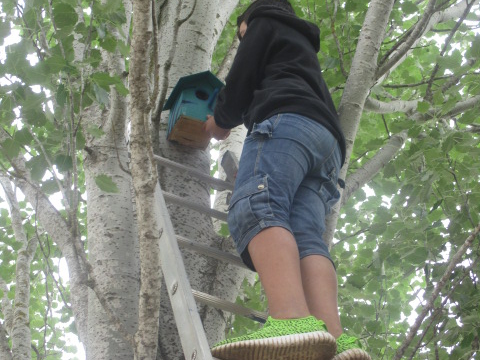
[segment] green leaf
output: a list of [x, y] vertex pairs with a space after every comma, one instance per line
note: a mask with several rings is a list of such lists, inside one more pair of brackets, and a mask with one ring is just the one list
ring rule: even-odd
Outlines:
[[386, 223], [375, 223], [377, 224], [373, 224], [370, 228], [370, 231], [372, 234], [379, 235], [383, 234], [386, 231], [387, 227]]
[[401, 5], [401, 8], [405, 14], [413, 14], [417, 12], [419, 10], [416, 4], [413, 3], [408, 1], [404, 1]]
[[119, 191], [117, 185], [113, 182], [112, 178], [106, 175], [99, 175], [95, 177], [95, 182], [100, 189], [105, 192], [112, 193], [118, 193]]
[[23, 128], [20, 130], [16, 131], [13, 138], [19, 144], [23, 146], [26, 145], [30, 144], [33, 140], [33, 138], [27, 128]]
[[98, 138], [104, 135], [105, 133], [102, 129], [96, 126], [89, 126], [85, 131], [96, 138]]
[[430, 108], [430, 104], [427, 102], [420, 101], [417, 105], [417, 111], [421, 113], [427, 113]]
[[57, 183], [54, 179], [50, 179], [43, 182], [42, 181], [41, 187], [42, 191], [46, 194], [50, 195], [56, 193], [60, 191]]
[[48, 164], [43, 156], [37, 156], [27, 161], [27, 166], [31, 171], [31, 175], [33, 180], [38, 181], [42, 180], [48, 167]]
[[104, 105], [108, 105], [109, 101], [109, 94], [105, 89], [101, 87], [96, 84], [93, 84], [93, 88], [95, 95], [96, 100], [101, 104]]
[[4, 41], [4, 38], [8, 36], [10, 33], [11, 29], [10, 24], [8, 21], [3, 21], [5, 20], [1, 19], [0, 24], [0, 46], [3, 45]]
[[480, 59], [480, 35], [478, 34], [477, 34], [471, 44], [466, 53], [466, 56], [467, 58]]
[[8, 138], [9, 139], [4, 140], [0, 145], [2, 153], [3, 153], [9, 158], [14, 158], [18, 155], [20, 151], [20, 147], [18, 143], [12, 139]]
[[53, 10], [53, 15], [56, 27], [59, 28], [68, 27], [72, 27], [76, 24], [78, 20], [78, 16], [74, 9], [71, 5], [64, 3], [60, 2], [55, 4]]
[[58, 105], [63, 107], [66, 103], [67, 99], [67, 95], [68, 95], [64, 85], [62, 84], [60, 84], [57, 89], [56, 95], [55, 97]]
[[220, 235], [224, 237], [228, 237], [230, 234], [228, 225], [226, 223], [222, 223], [221, 226], [219, 233]]
[[57, 155], [54, 161], [54, 163], [57, 167], [60, 172], [65, 172], [70, 170], [73, 168], [73, 164], [72, 157], [67, 155], [59, 154], [61, 155]]
[[113, 77], [106, 73], [102, 73], [99, 72], [92, 74], [91, 78], [93, 82], [102, 88], [107, 91], [110, 91], [110, 85], [114, 85], [116, 89], [120, 94], [124, 96], [128, 94], [128, 91], [122, 81], [118, 76], [113, 76]]

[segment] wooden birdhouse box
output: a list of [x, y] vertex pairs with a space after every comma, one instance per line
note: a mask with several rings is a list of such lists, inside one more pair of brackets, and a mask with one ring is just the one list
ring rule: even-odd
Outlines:
[[203, 72], [180, 78], [170, 95], [163, 109], [164, 110], [170, 110], [167, 133], [167, 139], [185, 145], [195, 148], [205, 149], [209, 145], [210, 137], [203, 131], [203, 127], [208, 115], [213, 115], [213, 110], [215, 105], [217, 94], [224, 84], [209, 71]]

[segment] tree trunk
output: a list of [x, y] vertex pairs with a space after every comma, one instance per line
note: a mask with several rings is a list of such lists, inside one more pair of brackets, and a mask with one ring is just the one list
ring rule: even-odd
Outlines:
[[16, 263], [15, 294], [15, 299], [13, 311], [13, 320], [10, 331], [12, 342], [12, 349], [11, 353], [14, 360], [27, 360], [31, 359], [31, 350], [30, 346], [31, 342], [30, 319], [29, 314], [30, 292], [30, 266], [38, 244], [38, 239], [35, 237], [29, 241], [23, 228], [22, 219], [19, 206], [16, 197], [12, 188], [10, 180], [2, 175], [0, 178], [0, 182], [4, 189], [8, 204], [9, 204], [13, 228], [16, 241], [24, 244], [18, 252]]
[[[89, 259], [98, 282], [99, 289], [108, 300], [128, 331], [133, 335], [137, 329], [139, 280], [138, 247], [136, 233], [136, 226], [133, 220], [133, 207], [131, 197], [131, 175], [125, 171], [128, 167], [128, 153], [122, 124], [125, 120], [126, 106], [124, 101], [112, 102], [120, 108], [109, 111], [119, 113], [119, 117], [108, 123], [104, 128], [105, 135], [98, 139], [91, 139], [87, 142], [88, 152], [85, 161], [85, 178], [88, 197], [88, 214], [87, 218]], [[106, 314], [94, 293], [90, 290], [88, 302], [88, 326], [87, 359], [133, 359], [133, 350], [118, 333], [114, 332]], [[107, 193], [101, 190], [95, 181], [95, 176], [106, 175], [112, 178], [119, 190], [115, 193]], [[100, 111], [97, 107], [92, 107], [87, 113], [86, 119], [92, 124], [100, 124], [109, 113]]]
[[[221, 1], [198, 0], [182, 2], [167, 2], [161, 10], [159, 37], [159, 54], [160, 74], [165, 74], [160, 80], [160, 89], [172, 89], [180, 77], [209, 69], [214, 46], [231, 12], [239, 0]], [[210, 217], [185, 208], [169, 205], [169, 212], [177, 234], [210, 246], [220, 247], [219, 237], [213, 230], [212, 220]], [[161, 122], [154, 117], [154, 128], [159, 130], [160, 138], [154, 151], [161, 156], [208, 173], [210, 168], [210, 156], [209, 151], [196, 150], [168, 142], [165, 138], [165, 116]], [[210, 190], [207, 185], [193, 178], [188, 178], [162, 166], [159, 170], [160, 186], [164, 190], [205, 206], [210, 206]], [[217, 262], [189, 251], [183, 251], [184, 261], [192, 288], [210, 294], [217, 277]], [[171, 360], [183, 358], [177, 330], [167, 298], [162, 302], [160, 320], [158, 359]], [[203, 306], [200, 312], [210, 342], [216, 341], [223, 332], [223, 327], [210, 326], [205, 322], [207, 311]], [[163, 102], [160, 94], [158, 101]]]
[[[350, 71], [339, 107], [340, 123], [346, 139], [346, 162], [343, 166], [340, 173], [340, 178], [345, 179], [348, 168], [348, 164], [353, 148], [354, 142], [358, 129], [365, 102], [370, 90], [374, 83], [374, 79], [377, 68], [377, 59], [380, 47], [384, 37], [384, 32], [391, 12], [393, 7], [394, 0], [373, 0], [369, 6], [352, 63]], [[331, 248], [340, 209], [340, 201], [332, 209], [331, 215], [327, 217], [324, 239]]]

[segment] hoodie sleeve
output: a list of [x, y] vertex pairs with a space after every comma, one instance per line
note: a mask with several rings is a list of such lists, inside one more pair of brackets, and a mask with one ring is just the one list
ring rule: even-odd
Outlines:
[[214, 113], [215, 122], [220, 128], [230, 129], [243, 123], [242, 115], [247, 111], [253, 98], [254, 92], [258, 87], [262, 80], [262, 75], [264, 72], [265, 60], [272, 40], [271, 31], [272, 27], [267, 18], [256, 18], [249, 22], [246, 33], [241, 41], [231, 68], [226, 78], [226, 86], [219, 92]]

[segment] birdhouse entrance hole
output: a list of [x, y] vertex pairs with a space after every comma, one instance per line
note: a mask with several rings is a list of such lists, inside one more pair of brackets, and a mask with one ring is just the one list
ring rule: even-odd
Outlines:
[[195, 93], [196, 97], [201, 100], [205, 101], [209, 99], [209, 96], [207, 92], [203, 90], [197, 90]]

